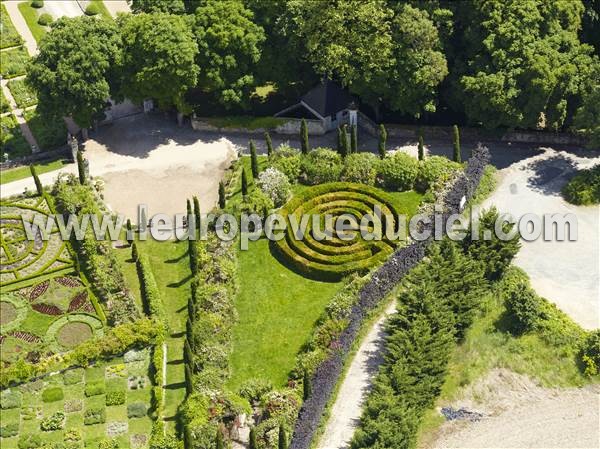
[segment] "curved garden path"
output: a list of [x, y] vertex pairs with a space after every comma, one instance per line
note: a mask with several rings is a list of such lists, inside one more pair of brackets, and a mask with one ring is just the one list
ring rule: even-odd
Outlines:
[[363, 404], [370, 390], [372, 380], [376, 374], [382, 361], [382, 351], [385, 339], [384, 327], [387, 317], [396, 312], [396, 302], [392, 301], [370, 330], [363, 340], [348, 369], [339, 390], [335, 401], [330, 411], [330, 416], [323, 434], [317, 447], [321, 449], [344, 449], [348, 447], [361, 416]]

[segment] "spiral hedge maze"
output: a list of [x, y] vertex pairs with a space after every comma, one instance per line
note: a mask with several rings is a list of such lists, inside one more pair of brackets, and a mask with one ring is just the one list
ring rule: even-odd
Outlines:
[[[30, 279], [43, 275], [72, 269], [73, 262], [66, 244], [62, 240], [55, 223], [52, 224], [51, 231], [47, 239], [43, 239], [42, 231], [33, 223], [33, 219], [36, 214], [45, 215], [47, 219], [52, 220], [50, 207], [44, 197], [34, 197], [30, 198], [23, 198], [13, 201], [0, 203], [0, 284], [4, 286]], [[34, 236], [34, 240], [28, 240], [22, 220], [31, 223], [31, 229]]]
[[[398, 244], [385, 238], [388, 227], [398, 228], [399, 213], [391, 197], [381, 190], [360, 184], [338, 182], [319, 185], [311, 188], [289, 201], [280, 212], [286, 221], [285, 236], [273, 244], [281, 260], [297, 271], [309, 277], [334, 281], [354, 272], [362, 272], [387, 259]], [[375, 206], [380, 207], [382, 218], [381, 229], [383, 238], [375, 240], [364, 240], [360, 231], [373, 232], [375, 228], [366, 222], [361, 224], [361, 219], [366, 215], [373, 216]], [[294, 227], [290, 220], [301, 223], [303, 214], [310, 216], [302, 239], [294, 233]], [[333, 231], [340, 219], [352, 225], [356, 232], [337, 233]], [[314, 223], [313, 216], [319, 216], [319, 221]], [[325, 216], [331, 216], [328, 221]], [[327, 231], [326, 237], [322, 231]]]

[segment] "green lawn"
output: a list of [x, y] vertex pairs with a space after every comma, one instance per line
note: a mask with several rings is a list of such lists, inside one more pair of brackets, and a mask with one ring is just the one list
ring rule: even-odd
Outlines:
[[[0, 185], [29, 177], [31, 174], [29, 166], [16, 167], [18, 168], [0, 170]], [[65, 159], [58, 159], [60, 160], [46, 161], [35, 164], [36, 169], [38, 174], [41, 174], [59, 169], [72, 162]]]
[[12, 78], [26, 74], [26, 66], [30, 58], [27, 52], [22, 46], [18, 48], [12, 49], [0, 52], [0, 75], [5, 79]]
[[28, 85], [26, 83], [24, 79], [20, 79], [16, 80], [10, 80], [7, 84], [10, 91], [18, 107], [22, 109], [26, 108], [33, 105], [37, 104], [37, 97], [35, 91]]
[[[190, 293], [190, 285], [191, 275], [187, 251], [187, 241], [173, 241], [159, 242], [150, 238], [144, 242], [138, 242], [140, 253], [145, 254], [149, 257], [153, 272], [163, 299], [165, 312], [167, 316], [170, 329], [170, 336], [166, 339], [167, 349], [167, 384], [165, 394], [165, 401], [164, 418], [174, 428], [176, 424], [175, 417], [178, 407], [185, 397], [185, 382], [184, 366], [182, 362], [183, 354], [183, 344], [185, 337], [185, 324], [187, 320], [187, 304]], [[130, 257], [131, 251], [128, 246], [116, 251], [123, 264], [125, 275], [135, 295], [139, 300], [139, 283], [135, 266]]]
[[38, 10], [30, 6], [31, 1], [26, 1], [18, 4], [18, 8], [25, 20], [34, 38], [38, 44], [43, 36], [47, 33], [48, 28], [38, 24]]
[[1, 14], [0, 15], [0, 27], [1, 31], [0, 38], [0, 48], [7, 48], [19, 45], [22, 43], [22, 39], [13, 24], [3, 3], [0, 7]]
[[290, 270], [278, 262], [271, 254], [268, 240], [263, 239], [249, 244], [249, 251], [239, 251], [239, 292], [235, 302], [239, 320], [233, 329], [233, 353], [231, 357], [232, 377], [229, 383], [230, 388], [238, 388], [245, 380], [256, 377], [267, 378], [277, 386], [283, 386], [287, 379], [289, 371], [293, 368], [296, 354], [307, 340], [317, 320], [322, 313], [326, 305], [342, 284], [322, 282], [308, 279]]

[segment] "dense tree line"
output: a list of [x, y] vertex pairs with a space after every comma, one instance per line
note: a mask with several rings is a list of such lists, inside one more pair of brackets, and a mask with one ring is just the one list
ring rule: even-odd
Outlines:
[[40, 94], [40, 104], [62, 114], [72, 115], [81, 126], [89, 126], [102, 111], [108, 97], [129, 97], [136, 101], [151, 96], [164, 108], [174, 106], [181, 112], [208, 107], [193, 92], [231, 112], [252, 108], [250, 100], [256, 87], [270, 83], [289, 100], [322, 77], [332, 78], [345, 86], [378, 116], [381, 112], [394, 113], [406, 118], [435, 122], [445, 114], [460, 118], [466, 123], [492, 128], [501, 127], [558, 130], [574, 125], [598, 134], [596, 97], [600, 88], [599, 35], [599, 0], [546, 1], [494, 0], [435, 1], [349, 0], [334, 2], [326, 0], [228, 0], [130, 0], [134, 14], [118, 18], [116, 24], [87, 18], [59, 19], [41, 43], [39, 55], [35, 59], [28, 79]]

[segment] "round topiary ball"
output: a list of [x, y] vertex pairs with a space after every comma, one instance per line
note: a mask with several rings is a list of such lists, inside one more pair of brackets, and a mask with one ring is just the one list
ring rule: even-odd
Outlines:
[[51, 15], [47, 13], [44, 13], [40, 15], [38, 19], [38, 24], [43, 26], [47, 26], [51, 24], [53, 21], [53, 19]]
[[31, 7], [36, 8], [42, 8], [44, 5], [44, 1], [42, 0], [33, 0], [31, 3]]
[[85, 14], [89, 16], [93, 16], [99, 14], [100, 11], [98, 5], [93, 3], [87, 6], [85, 10]]

